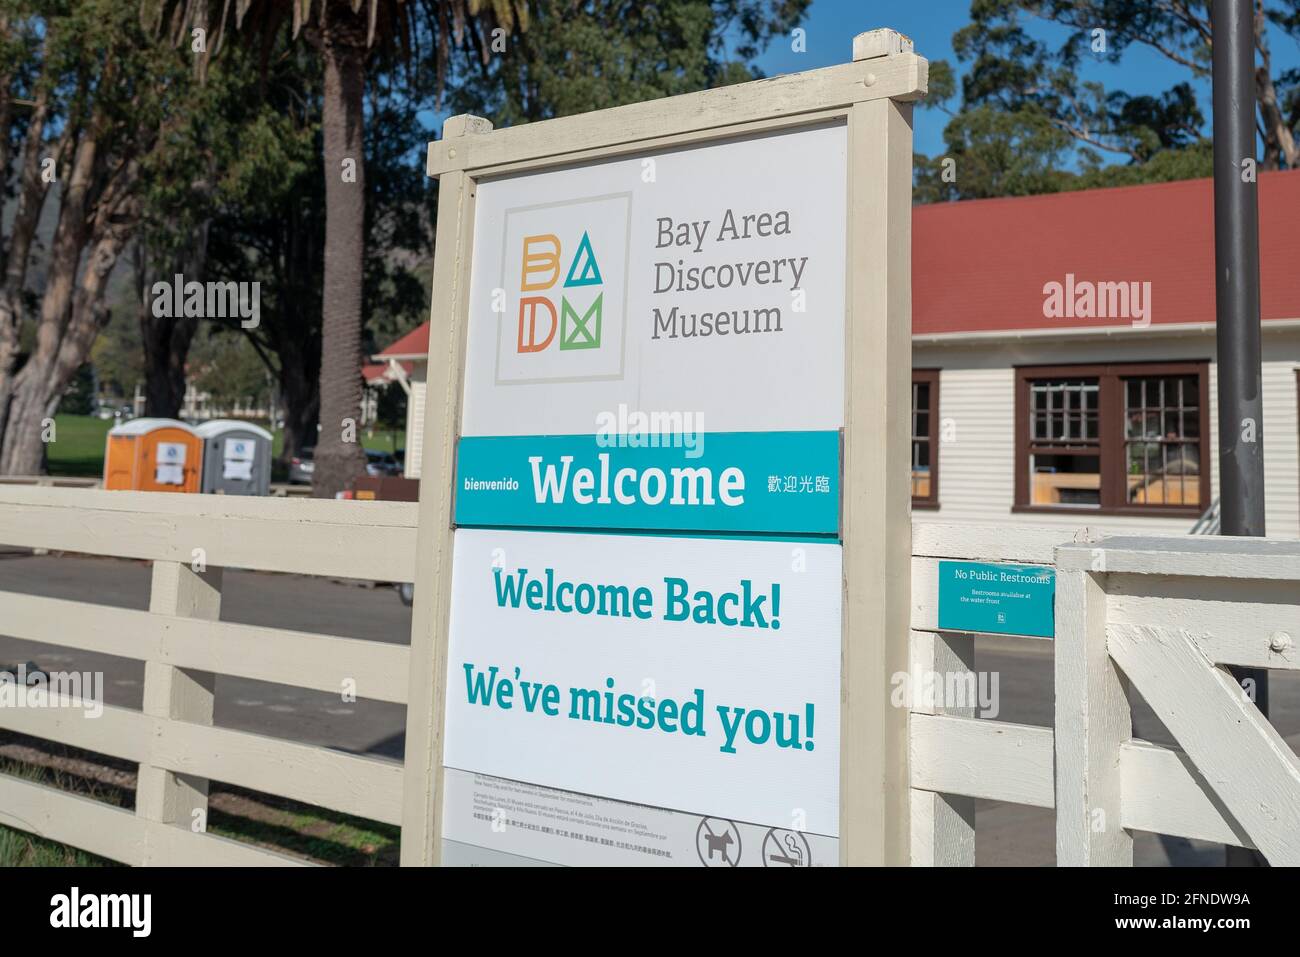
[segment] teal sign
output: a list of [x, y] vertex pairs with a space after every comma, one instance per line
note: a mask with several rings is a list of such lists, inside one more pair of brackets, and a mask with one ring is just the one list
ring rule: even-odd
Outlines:
[[1054, 636], [1054, 595], [1055, 573], [1052, 567], [941, 561], [939, 565], [939, 597], [938, 628], [945, 630], [1030, 636], [1050, 638]]
[[457, 445], [455, 523], [460, 526], [702, 532], [730, 534], [839, 536], [840, 438], [836, 431], [699, 433], [686, 444], [676, 435], [578, 435], [462, 437]]

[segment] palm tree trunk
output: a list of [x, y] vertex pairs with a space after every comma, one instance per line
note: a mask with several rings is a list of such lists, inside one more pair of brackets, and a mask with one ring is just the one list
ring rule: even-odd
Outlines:
[[321, 28], [320, 45], [325, 67], [322, 122], [326, 184], [326, 212], [320, 389], [320, 434], [316, 449], [313, 495], [331, 498], [356, 478], [365, 474], [365, 458], [358, 436], [363, 384], [361, 374], [362, 297], [365, 229], [365, 192], [363, 146], [366, 36], [364, 18], [353, 15], [344, 4], [330, 5], [331, 17]]

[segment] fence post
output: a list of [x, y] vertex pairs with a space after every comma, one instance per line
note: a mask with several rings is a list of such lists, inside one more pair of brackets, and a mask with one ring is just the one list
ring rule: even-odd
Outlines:
[[[440, 175], [426, 397], [418, 520], [414, 602], [412, 612], [410, 681], [407, 709], [401, 851], [402, 866], [438, 865], [441, 851], [442, 746], [451, 590], [451, 567], [453, 543], [453, 470], [462, 399], [475, 188], [467, 173], [455, 169]], [[467, 114], [449, 117], [443, 124], [443, 140], [454, 143], [450, 151], [468, 148], [468, 139], [492, 129], [490, 121]]]
[[[181, 668], [146, 659], [142, 710], [145, 715], [160, 720], [177, 720], [206, 725], [212, 725], [215, 674]], [[179, 827], [193, 828], [197, 819], [200, 830], [207, 830], [208, 780], [143, 763], [139, 767], [136, 801], [136, 815], [146, 820]], [[213, 620], [219, 619], [222, 577], [222, 568], [210, 568], [199, 573], [181, 562], [155, 561], [153, 565], [150, 607], [150, 613]], [[150, 863], [149, 843], [147, 836], [142, 863]]]
[[[842, 623], [840, 816], [840, 862], [844, 865], [906, 865], [910, 858], [910, 798], [906, 709], [891, 706], [890, 676], [908, 670], [911, 570], [910, 480], [903, 454], [909, 446], [911, 319], [912, 103], [885, 98], [855, 103], [848, 116], [848, 318], [845, 340], [845, 396], [842, 515], [844, 599]], [[882, 64], [903, 49], [904, 37], [886, 29], [865, 34], [855, 42], [855, 61], [879, 58]]]
[[[918, 789], [911, 789], [911, 865], [916, 866], [971, 867], [975, 866], [975, 798], [961, 795], [950, 795]], [[912, 682], [911, 713], [949, 715], [974, 719], [976, 710], [974, 697], [964, 707], [937, 707], [934, 700], [916, 699], [919, 691], [917, 680], [929, 674], [935, 675], [935, 689], [946, 688], [952, 685], [965, 689], [976, 689], [974, 666], [974, 639], [970, 635], [913, 631], [911, 637], [911, 669], [908, 680]]]
[[1056, 854], [1058, 866], [1132, 866], [1132, 836], [1122, 825], [1120, 747], [1131, 738], [1131, 719], [1126, 680], [1107, 651], [1106, 596], [1104, 586], [1105, 552], [1078, 544], [1057, 549], [1057, 572], [1055, 675]]

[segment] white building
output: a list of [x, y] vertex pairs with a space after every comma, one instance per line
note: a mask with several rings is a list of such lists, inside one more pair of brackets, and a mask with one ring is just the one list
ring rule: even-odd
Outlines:
[[419, 479], [421, 475], [422, 448], [428, 361], [429, 325], [427, 321], [371, 358], [375, 364], [362, 370], [368, 382], [380, 379], [396, 381], [407, 393], [406, 431], [403, 475], [407, 478]]
[[[1187, 533], [1219, 494], [1212, 181], [1198, 180], [1148, 186], [918, 207], [915, 211], [913, 277], [914, 513], [918, 521], [1083, 525], [1107, 532]], [[1259, 180], [1263, 385], [1267, 533], [1275, 537], [1300, 537], [1300, 465], [1297, 402], [1300, 361], [1300, 235], [1294, 227], [1300, 204], [1300, 172], [1263, 174]]]

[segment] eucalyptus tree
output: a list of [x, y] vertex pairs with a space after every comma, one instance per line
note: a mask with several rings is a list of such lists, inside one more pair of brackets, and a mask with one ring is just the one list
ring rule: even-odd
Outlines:
[[[35, 473], [43, 469], [45, 441], [53, 437], [46, 423], [110, 315], [105, 299], [110, 276], [141, 222], [140, 184], [144, 167], [192, 112], [184, 62], [175, 51], [144, 36], [131, 5], [107, 0], [6, 0], [0, 6], [0, 79], [6, 94], [0, 113], [1, 172], [14, 209], [0, 248], [0, 474]], [[54, 223], [47, 243], [38, 242], [42, 221]]]

